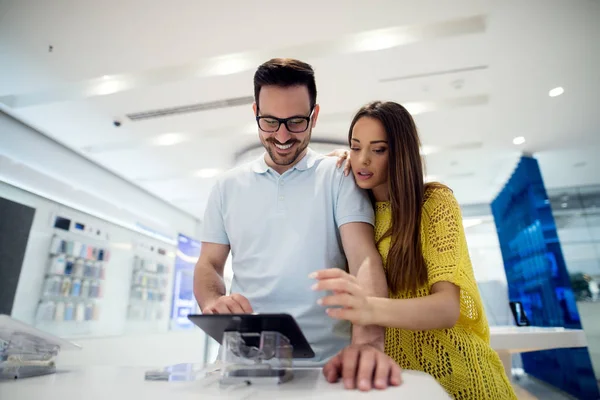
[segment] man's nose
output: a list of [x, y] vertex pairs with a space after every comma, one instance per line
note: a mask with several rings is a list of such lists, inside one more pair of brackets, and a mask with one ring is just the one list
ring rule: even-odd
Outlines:
[[282, 124], [279, 129], [275, 134], [275, 138], [281, 143], [285, 143], [292, 138], [292, 136], [285, 126], [285, 124]]

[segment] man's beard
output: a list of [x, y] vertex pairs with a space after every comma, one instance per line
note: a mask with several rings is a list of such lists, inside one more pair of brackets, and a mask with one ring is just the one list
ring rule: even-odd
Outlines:
[[285, 166], [290, 165], [297, 161], [300, 156], [308, 146], [310, 139], [310, 134], [302, 141], [295, 139], [289, 140], [284, 144], [291, 144], [296, 147], [295, 152], [288, 155], [283, 156], [277, 153], [275, 143], [279, 144], [283, 144], [273, 138], [269, 138], [265, 140], [264, 146], [272, 161], [276, 164], [281, 166]]

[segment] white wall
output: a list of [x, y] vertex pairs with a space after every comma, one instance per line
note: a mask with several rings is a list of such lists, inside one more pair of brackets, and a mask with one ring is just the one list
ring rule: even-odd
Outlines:
[[[35, 208], [36, 212], [25, 256], [12, 314], [17, 319], [33, 324], [38, 301], [41, 293], [51, 237], [54, 231], [51, 226], [53, 215], [60, 214], [89, 223], [111, 235], [108, 241], [112, 256], [108, 264], [104, 298], [101, 304], [101, 319], [98, 323], [74, 325], [65, 330], [57, 326], [39, 326], [65, 337], [85, 335], [118, 335], [130, 331], [145, 331], [145, 326], [125, 324], [125, 315], [128, 304], [133, 254], [132, 246], [138, 241], [160, 243], [169, 250], [173, 250], [178, 232], [196, 238], [201, 227], [198, 219], [168, 204], [16, 120], [0, 111], [0, 196]], [[161, 325], [149, 330], [166, 330], [167, 324]], [[168, 305], [172, 298], [169, 292]]]
[[[134, 323], [127, 321], [127, 317], [134, 256], [140, 253], [136, 244], [145, 243], [168, 250], [172, 267], [175, 250], [174, 246], [72, 209], [4, 183], [0, 181], [0, 196], [34, 208], [35, 213], [25, 254], [12, 312], [13, 317], [38, 328], [62, 337], [70, 338], [84, 336], [100, 336], [121, 335], [132, 331], [161, 332], [167, 331], [172, 292], [172, 269], [167, 287], [167, 297], [163, 309], [165, 317], [158, 322], [146, 323]], [[100, 308], [99, 319], [95, 321], [75, 322], [36, 321], [35, 315], [46, 275], [51, 241], [54, 233], [66, 240], [77, 240], [81, 242], [110, 250], [110, 259], [105, 262], [105, 279], [103, 283], [103, 297], [96, 302]], [[84, 224], [102, 232], [102, 236], [108, 235], [108, 239], [85, 236], [81, 234], [54, 229], [52, 222], [57, 214]]]
[[174, 207], [112, 173], [96, 164], [0, 111], [0, 180], [112, 222], [126, 225], [134, 230], [143, 226], [175, 240], [178, 232], [193, 237], [197, 237], [199, 226], [198, 219]]
[[63, 352], [58, 358], [59, 365], [109, 365], [162, 366], [184, 362], [204, 362], [205, 336], [199, 329], [185, 332], [167, 332], [168, 323], [140, 334], [126, 334], [133, 330], [140, 330], [140, 325], [130, 326], [126, 319], [131, 277], [133, 251], [130, 245], [137, 240], [159, 243], [168, 248], [167, 242], [179, 233], [198, 238], [200, 225], [197, 219], [173, 207], [6, 115], [0, 112], [0, 196], [33, 207], [36, 211], [26, 251], [12, 314], [17, 319], [35, 325], [35, 313], [42, 288], [52, 231], [51, 224], [54, 215], [61, 214], [90, 223], [110, 235], [111, 260], [107, 265], [104, 298], [101, 303], [100, 320], [91, 324], [36, 324], [40, 328], [81, 343], [83, 351]]

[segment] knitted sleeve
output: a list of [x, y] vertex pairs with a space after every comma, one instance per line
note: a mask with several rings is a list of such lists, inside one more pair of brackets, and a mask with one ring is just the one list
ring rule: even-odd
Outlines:
[[422, 222], [421, 227], [423, 252], [428, 271], [428, 281], [429, 289], [436, 283], [442, 281], [450, 282], [458, 286], [461, 292], [461, 318], [465, 318], [476, 324], [483, 336], [487, 336], [487, 324], [482, 308], [481, 300], [471, 264], [463, 226], [460, 208], [451, 190], [444, 188], [429, 189], [423, 208]]
[[440, 281], [447, 281], [460, 286], [460, 275], [459, 266], [461, 247], [460, 239], [462, 234], [462, 220], [459, 206], [452, 193], [449, 189], [435, 189], [429, 190], [423, 207], [422, 222], [422, 234], [423, 252], [428, 271], [428, 279], [429, 287]]

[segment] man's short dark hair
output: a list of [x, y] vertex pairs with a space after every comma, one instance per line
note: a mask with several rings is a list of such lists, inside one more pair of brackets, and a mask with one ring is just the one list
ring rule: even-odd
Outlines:
[[283, 87], [306, 86], [309, 94], [311, 110], [315, 106], [316, 102], [317, 94], [314, 71], [311, 65], [295, 59], [283, 58], [276, 58], [263, 63], [256, 71], [254, 77], [254, 91], [255, 101], [258, 106], [260, 93], [262, 86], [276, 86]]

